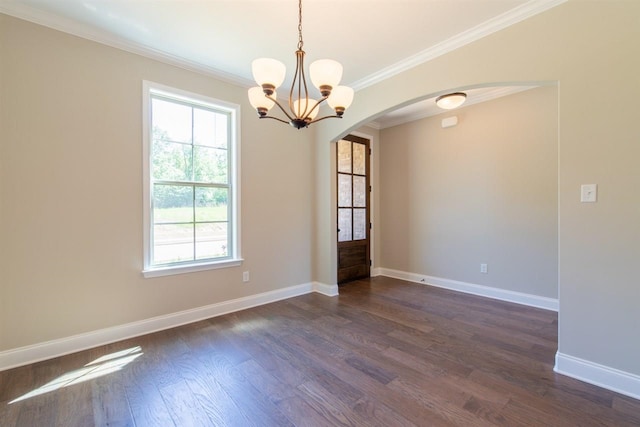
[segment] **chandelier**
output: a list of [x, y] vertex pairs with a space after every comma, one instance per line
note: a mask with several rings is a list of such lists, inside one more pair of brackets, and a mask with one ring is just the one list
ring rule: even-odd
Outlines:
[[[269, 58], [259, 58], [252, 62], [253, 77], [259, 85], [248, 90], [250, 104], [256, 109], [260, 119], [267, 118], [290, 124], [297, 129], [306, 128], [311, 124], [329, 118], [342, 118], [344, 111], [352, 104], [354, 93], [352, 88], [338, 85], [342, 76], [343, 66], [335, 60], [323, 59], [313, 62], [310, 67], [310, 77], [313, 84], [320, 92], [321, 96], [319, 100], [310, 98], [304, 71], [304, 56], [302, 32], [302, 0], [299, 0], [298, 39], [296, 54], [296, 67], [289, 95], [287, 110], [277, 99], [276, 91], [285, 79], [286, 67], [282, 62]], [[318, 118], [320, 104], [325, 101], [335, 111], [335, 115], [330, 115]], [[269, 111], [274, 105], [278, 106], [288, 120], [269, 115]]]

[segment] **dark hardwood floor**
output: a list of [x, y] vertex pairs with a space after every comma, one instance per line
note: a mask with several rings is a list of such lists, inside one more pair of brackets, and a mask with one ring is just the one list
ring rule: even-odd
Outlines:
[[[108, 345], [0, 373], [0, 426], [335, 426], [636, 426], [640, 425], [640, 401], [553, 373], [557, 339], [557, 313], [380, 277], [343, 285], [337, 298], [311, 294]], [[30, 392], [41, 394], [15, 401]]]

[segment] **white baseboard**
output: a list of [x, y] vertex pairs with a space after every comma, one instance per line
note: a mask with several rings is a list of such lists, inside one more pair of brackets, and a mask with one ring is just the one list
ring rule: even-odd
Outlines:
[[338, 291], [338, 285], [330, 285], [318, 282], [313, 282], [313, 291], [330, 297], [338, 296], [339, 292]]
[[582, 359], [557, 352], [554, 371], [558, 373], [628, 396], [636, 399], [640, 399], [640, 376], [619, 370]]
[[0, 371], [60, 356], [106, 344], [175, 327], [277, 301], [313, 292], [317, 292], [329, 296], [334, 296], [338, 294], [338, 287], [314, 282], [276, 290], [222, 302], [206, 306], [103, 329], [0, 352]]
[[507, 290], [469, 283], [406, 272], [390, 269], [380, 268], [380, 275], [433, 286], [500, 300], [516, 303], [557, 312], [559, 307], [558, 299], [556, 299], [528, 294]]
[[372, 268], [370, 274], [371, 277], [376, 277], [382, 275], [381, 272], [381, 270], [383, 269], [375, 267], [377, 268]]

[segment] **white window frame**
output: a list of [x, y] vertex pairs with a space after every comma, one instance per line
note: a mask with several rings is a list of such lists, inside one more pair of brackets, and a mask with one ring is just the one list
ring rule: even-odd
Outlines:
[[[143, 174], [143, 231], [144, 265], [142, 273], [145, 278], [185, 273], [238, 266], [242, 264], [240, 230], [240, 122], [240, 105], [215, 99], [202, 95], [148, 81], [143, 81]], [[231, 209], [228, 220], [231, 228], [231, 254], [223, 259], [201, 260], [190, 262], [157, 266], [152, 265], [152, 256], [153, 198], [151, 186], [151, 151], [152, 141], [151, 122], [152, 118], [151, 101], [153, 94], [174, 99], [179, 102], [185, 102], [192, 105], [223, 110], [231, 114], [230, 145], [230, 167], [229, 180]]]

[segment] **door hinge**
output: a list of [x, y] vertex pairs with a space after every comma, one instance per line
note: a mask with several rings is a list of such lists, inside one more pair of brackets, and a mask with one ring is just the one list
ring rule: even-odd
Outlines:
[[370, 221], [370, 229], [372, 229], [372, 224]]
[[372, 150], [373, 149], [369, 148], [369, 155], [372, 155]]
[[372, 192], [372, 187], [370, 184], [369, 188], [369, 192]]
[[369, 266], [372, 266], [372, 260], [369, 260]]

